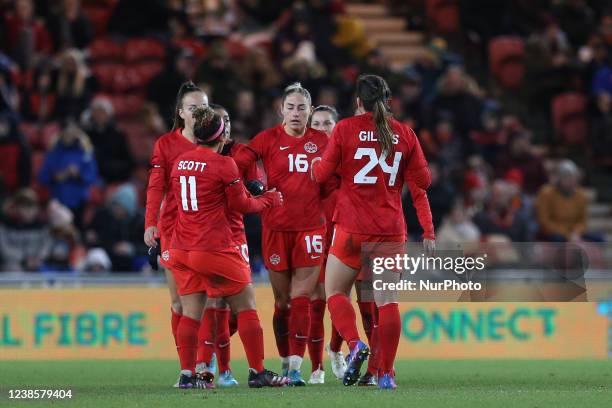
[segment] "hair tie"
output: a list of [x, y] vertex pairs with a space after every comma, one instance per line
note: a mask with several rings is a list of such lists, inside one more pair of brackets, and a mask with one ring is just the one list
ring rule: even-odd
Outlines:
[[222, 133], [224, 129], [224, 121], [222, 117], [221, 120], [219, 127], [214, 134], [207, 139], [204, 140], [204, 142], [211, 142], [219, 138]]

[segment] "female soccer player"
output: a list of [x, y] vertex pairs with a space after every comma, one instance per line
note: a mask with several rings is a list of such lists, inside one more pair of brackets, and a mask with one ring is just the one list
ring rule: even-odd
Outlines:
[[[339, 122], [334, 130], [328, 147], [322, 159], [315, 159], [311, 166], [314, 179], [319, 182], [324, 182], [336, 172], [342, 177], [335, 216], [335, 230], [326, 267], [325, 289], [332, 322], [349, 345], [350, 351], [347, 368], [343, 382], [347, 386], [358, 382], [361, 365], [367, 358], [370, 351], [367, 345], [361, 341], [356, 326], [354, 310], [346, 294], [355, 280], [361, 267], [361, 243], [368, 242], [404, 243], [406, 233], [401, 201], [401, 193], [404, 182], [408, 183], [424, 233], [424, 243], [426, 251], [432, 251], [434, 246], [434, 232], [430, 209], [425, 190], [430, 185], [430, 172], [416, 136], [411, 129], [390, 117], [388, 103], [391, 93], [384, 79], [375, 75], [361, 75], [357, 82], [357, 104], [360, 114]], [[380, 376], [378, 384], [381, 389], [395, 389], [393, 365], [401, 330], [399, 311], [395, 296], [387, 292], [374, 292], [379, 314], [378, 329], [378, 347], [380, 351]], [[399, 280], [399, 274], [394, 274], [395, 279]]]
[[[317, 287], [311, 298], [311, 330], [308, 347], [313, 367], [309, 383], [317, 384], [325, 382], [322, 362], [322, 341], [324, 337], [323, 324], [325, 305], [325, 292], [324, 288], [325, 272], [325, 264], [329, 250], [333, 229], [332, 219], [337, 199], [337, 191], [333, 191], [323, 202], [327, 223], [327, 234], [325, 255]], [[364, 329], [371, 349], [374, 351], [375, 347], [374, 340], [378, 337], [373, 335], [377, 325], [376, 318], [377, 312], [375, 302], [364, 300], [362, 294], [362, 282], [360, 273], [354, 282], [357, 295], [357, 302], [360, 312]], [[331, 340], [327, 348], [332, 367], [332, 371], [338, 379], [342, 379], [346, 370], [346, 362], [341, 347], [343, 339], [332, 324]], [[311, 120], [311, 127], [326, 133], [329, 137], [338, 121], [338, 114], [335, 108], [325, 105], [314, 108]], [[371, 358], [368, 363], [368, 371], [359, 379], [358, 386], [375, 386], [377, 373], [376, 358]]]
[[[311, 317], [310, 334], [308, 342], [308, 349], [312, 365], [312, 371], [308, 384], [323, 384], [325, 376], [323, 364], [324, 329], [324, 316], [326, 303], [324, 287], [325, 267], [333, 227], [332, 220], [336, 202], [336, 190], [323, 200], [323, 207], [326, 219], [326, 242], [323, 260], [320, 271], [317, 285], [311, 297]], [[313, 109], [310, 124], [312, 128], [324, 132], [329, 137], [338, 120], [338, 114], [335, 108], [325, 105], [320, 105]], [[346, 363], [341, 349], [342, 339], [336, 329], [332, 325], [332, 334], [330, 343], [327, 348], [332, 367], [332, 371], [337, 378], [342, 379], [346, 368]]]
[[177, 95], [173, 127], [171, 131], [161, 136], [155, 143], [150, 163], [151, 167], [147, 190], [144, 241], [149, 247], [156, 247], [158, 238], [160, 242], [160, 263], [164, 268], [171, 299], [171, 311], [172, 315], [171, 324], [173, 336], [177, 345], [177, 329], [182, 313], [182, 306], [177, 292], [175, 278], [167, 262], [169, 245], [177, 214], [177, 204], [169, 184], [170, 174], [177, 157], [183, 153], [196, 147], [193, 132], [194, 119], [193, 112], [196, 108], [208, 105], [208, 96], [192, 82], [185, 82], [180, 88]]
[[[221, 387], [231, 387], [239, 385], [230, 368], [230, 338], [232, 334], [230, 330], [230, 320], [235, 318], [231, 313], [229, 306], [223, 299], [209, 299], [204, 314], [213, 313], [215, 319], [203, 318], [199, 332], [196, 372], [209, 371], [210, 362], [213, 352], [216, 352], [219, 368], [219, 377], [216, 384]], [[248, 264], [249, 261], [248, 250], [242, 213], [238, 211], [228, 211], [228, 219], [230, 223], [234, 244]], [[210, 104], [209, 106], [223, 119], [225, 127], [223, 138], [223, 143], [222, 155], [232, 157], [239, 150], [246, 147], [241, 144], [237, 143], [231, 139], [231, 126], [230, 117], [226, 109], [222, 105]], [[253, 163], [251, 167], [241, 175], [244, 182], [261, 179], [256, 163]]]
[[261, 158], [269, 187], [277, 188], [286, 198], [285, 206], [263, 211], [263, 254], [275, 298], [275, 309], [273, 323], [277, 347], [283, 363], [283, 371], [287, 371], [292, 385], [299, 386], [305, 385], [300, 370], [309, 335], [310, 321], [310, 296], [316, 285], [323, 254], [323, 242], [325, 235], [325, 219], [322, 209], [322, 188], [309, 177], [310, 163], [315, 157], [319, 157], [327, 143], [327, 136], [322, 132], [307, 127], [311, 109], [311, 98], [309, 92], [296, 82], [285, 89], [282, 100], [283, 124], [263, 131], [250, 142], [247, 149], [240, 151], [235, 157], [239, 168], [244, 169]]
[[282, 194], [272, 190], [257, 198], [249, 197], [239, 175], [237, 166], [231, 158], [220, 155], [225, 127], [223, 119], [211, 109], [199, 107], [195, 109], [193, 134], [198, 147], [179, 156], [171, 171], [171, 189], [178, 202], [178, 215], [171, 243], [169, 261], [176, 273], [177, 286], [184, 312], [178, 327], [178, 350], [181, 363], [179, 388], [207, 388], [205, 384], [213, 378], [194, 375], [195, 371], [198, 334], [204, 301], [205, 292], [212, 298], [223, 298], [237, 315], [238, 331], [246, 352], [249, 365], [249, 387], [278, 386], [288, 385], [289, 380], [264, 369], [263, 333], [256, 310], [249, 266], [235, 246], [227, 211], [258, 212], [263, 209], [282, 205]]

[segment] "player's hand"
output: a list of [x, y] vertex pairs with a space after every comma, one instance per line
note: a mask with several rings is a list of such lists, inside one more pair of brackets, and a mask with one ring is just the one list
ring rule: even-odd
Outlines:
[[272, 207], [275, 207], [283, 205], [283, 196], [281, 192], [276, 191], [276, 187], [272, 189], [267, 191], [263, 196], [270, 197], [272, 203]]
[[145, 230], [144, 235], [144, 241], [147, 246], [151, 247], [155, 247], [157, 246], [157, 242], [156, 240], [159, 236], [158, 230], [156, 226], [150, 226]]
[[429, 256], [433, 255], [435, 252], [435, 240], [427, 239], [423, 239], [423, 245], [426, 255]]

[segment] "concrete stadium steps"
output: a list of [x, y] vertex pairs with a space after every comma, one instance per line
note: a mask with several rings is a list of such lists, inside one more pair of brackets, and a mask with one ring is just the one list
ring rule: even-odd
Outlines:
[[400, 31], [398, 32], [376, 32], [369, 34], [369, 38], [375, 42], [380, 46], [398, 46], [415, 45], [419, 46], [423, 43], [424, 35], [423, 33], [415, 31]]
[[361, 18], [363, 24], [365, 29], [367, 33], [382, 32], [400, 32], [406, 29], [406, 22], [403, 18], [391, 17], [369, 17], [367, 18]]
[[379, 4], [350, 3], [346, 5], [347, 13], [352, 16], [359, 19], [363, 25], [366, 34], [368, 38], [375, 42], [383, 55], [388, 58], [393, 69], [401, 69], [414, 61], [426, 52], [426, 48], [422, 47], [424, 37], [423, 33], [411, 31], [407, 31], [406, 22], [404, 18], [392, 16], [388, 9], [385, 5]]
[[387, 8], [381, 4], [372, 4], [356, 3], [352, 3], [346, 5], [347, 14], [360, 18], [381, 17], [387, 16], [388, 12]]

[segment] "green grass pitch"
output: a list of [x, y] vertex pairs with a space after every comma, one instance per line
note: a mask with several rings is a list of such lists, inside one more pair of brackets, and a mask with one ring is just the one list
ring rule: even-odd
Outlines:
[[[246, 364], [240, 360], [233, 363], [233, 371], [242, 385], [233, 389], [197, 390], [184, 391], [171, 388], [177, 377], [177, 363], [172, 361], [118, 361], [42, 362], [0, 362], [0, 407], [29, 407], [33, 406], [56, 407], [179, 407], [233, 407], [248, 408], [271, 407], [306, 407], [310, 408], [337, 407], [403, 408], [456, 407], [468, 408], [483, 407], [557, 408], [564, 407], [612, 407], [612, 361], [539, 361], [517, 360], [400, 361], [396, 363], [398, 391], [382, 391], [370, 388], [346, 387], [333, 378], [328, 367], [326, 385], [276, 389], [249, 389], [246, 385]], [[72, 389], [72, 400], [8, 400], [8, 389]], [[279, 363], [274, 359], [268, 366], [274, 370]]]

